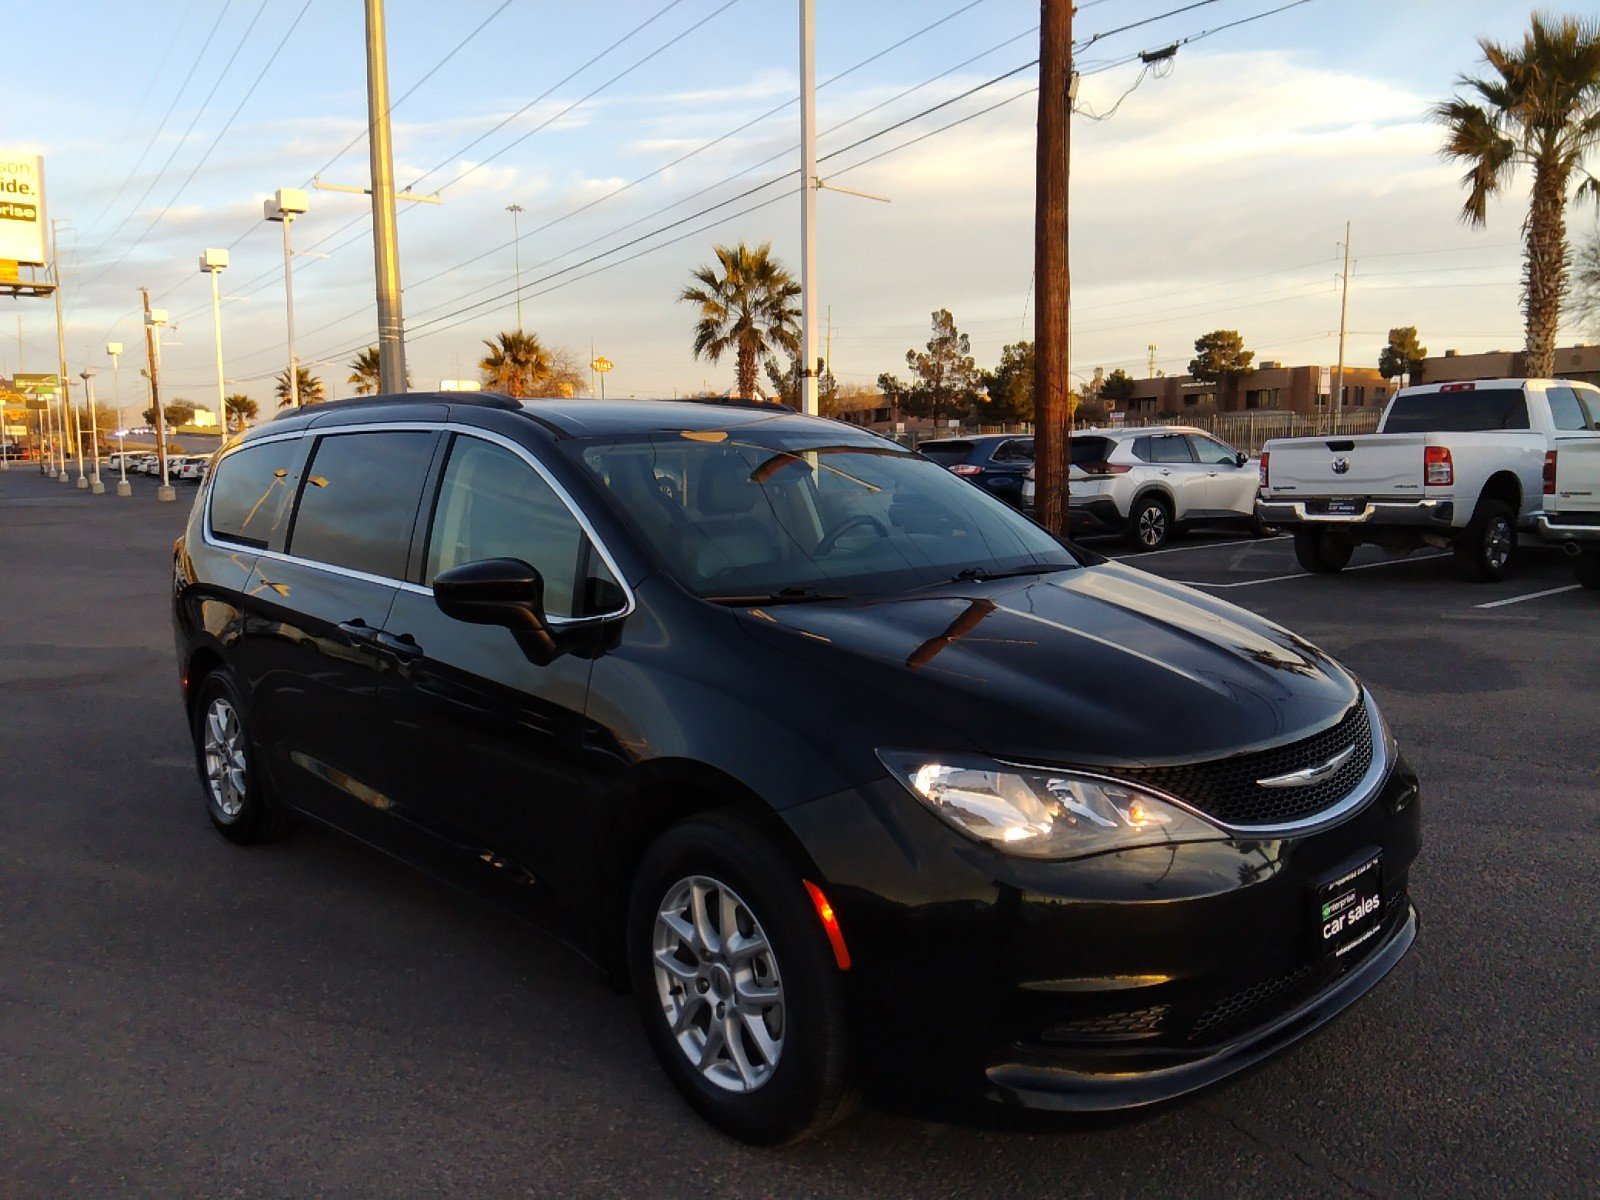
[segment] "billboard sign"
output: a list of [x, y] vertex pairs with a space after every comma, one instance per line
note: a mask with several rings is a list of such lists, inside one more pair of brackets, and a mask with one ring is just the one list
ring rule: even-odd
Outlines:
[[0, 259], [27, 265], [45, 265], [47, 261], [45, 250], [45, 209], [42, 157], [0, 148]]
[[33, 397], [54, 397], [60, 389], [60, 377], [56, 374], [18, 373], [13, 376], [13, 386], [18, 393]]

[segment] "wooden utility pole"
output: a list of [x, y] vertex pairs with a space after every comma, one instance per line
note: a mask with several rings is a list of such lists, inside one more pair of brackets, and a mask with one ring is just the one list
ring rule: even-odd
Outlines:
[[1341, 425], [1344, 389], [1345, 345], [1349, 273], [1351, 224], [1347, 221], [1346, 235], [1343, 248], [1344, 257], [1341, 292], [1341, 307], [1337, 367], [1334, 387], [1332, 432], [1339, 433]]
[[1066, 532], [1070, 425], [1068, 207], [1071, 92], [1072, 0], [1041, 0], [1039, 88], [1036, 153], [1035, 284], [1038, 296], [1035, 312], [1035, 444], [1036, 520], [1058, 535]]
[[149, 320], [151, 309], [148, 288], [140, 288], [143, 299], [143, 310], [146, 320], [144, 325], [147, 349], [148, 375], [157, 440], [157, 451], [160, 476], [165, 487], [167, 451], [165, 432], [165, 421], [159, 391], [159, 370], [155, 347], [155, 332], [153, 324]]

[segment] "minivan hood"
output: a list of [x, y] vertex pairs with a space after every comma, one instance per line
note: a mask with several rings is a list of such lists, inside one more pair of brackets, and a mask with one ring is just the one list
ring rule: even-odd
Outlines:
[[919, 712], [928, 719], [930, 745], [905, 749], [951, 750], [934, 730], [959, 731], [973, 747], [995, 757], [1028, 761], [1129, 766], [1203, 760], [1293, 740], [1339, 720], [1359, 695], [1359, 686], [1343, 669], [1311, 644], [1272, 623], [1189, 588], [1111, 562], [1047, 575], [950, 585], [896, 597], [784, 605], [746, 610], [742, 623], [751, 635], [818, 662], [891, 704]]

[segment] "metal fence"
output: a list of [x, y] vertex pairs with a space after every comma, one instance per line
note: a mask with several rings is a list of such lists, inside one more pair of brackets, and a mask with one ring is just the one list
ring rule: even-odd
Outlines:
[[[1307, 415], [1278, 411], [1252, 411], [1200, 414], [1180, 418], [1128, 417], [1124, 427], [1142, 427], [1160, 425], [1180, 425], [1200, 429], [1254, 457], [1268, 439], [1298, 436], [1328, 436], [1335, 433], [1362, 434], [1375, 432], [1383, 407], [1363, 407], [1344, 410], [1337, 418], [1330, 412]], [[1028, 424], [983, 426], [969, 429], [919, 430], [897, 435], [893, 440], [912, 448], [925, 441], [941, 438], [1001, 434], [1031, 435], [1034, 429]], [[1074, 432], [1081, 432], [1088, 428], [1081, 426]]]

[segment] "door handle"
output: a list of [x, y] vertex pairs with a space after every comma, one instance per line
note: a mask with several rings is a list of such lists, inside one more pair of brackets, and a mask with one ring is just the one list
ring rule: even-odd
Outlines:
[[378, 644], [380, 634], [378, 630], [370, 626], [361, 618], [339, 623], [338, 628], [353, 644], [368, 646], [374, 646]]
[[1160, 472], [1163, 476], [1171, 476], [1171, 470], [1163, 468]]
[[377, 646], [403, 663], [408, 662], [423, 656], [424, 651], [410, 633], [395, 635], [380, 631], [376, 638]]

